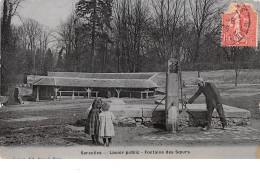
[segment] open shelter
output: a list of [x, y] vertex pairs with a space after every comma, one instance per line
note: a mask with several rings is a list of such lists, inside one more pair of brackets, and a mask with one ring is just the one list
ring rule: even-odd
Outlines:
[[36, 99], [36, 101], [49, 98], [56, 99], [61, 99], [66, 97], [70, 97], [73, 99], [77, 98], [106, 97], [115, 97], [122, 98], [120, 97], [137, 98], [148, 98], [154, 96], [155, 92], [158, 87], [155, 81], [155, 77], [158, 73], [89, 73], [67, 72], [48, 72], [48, 76], [34, 76], [34, 80], [32, 82]]

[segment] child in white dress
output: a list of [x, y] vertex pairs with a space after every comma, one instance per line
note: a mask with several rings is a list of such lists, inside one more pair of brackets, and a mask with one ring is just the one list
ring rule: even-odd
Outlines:
[[110, 111], [109, 112], [110, 106], [108, 103], [104, 103], [102, 106], [102, 111], [99, 115], [100, 124], [99, 127], [99, 135], [102, 139], [103, 137], [104, 146], [107, 146], [107, 148], [112, 141], [112, 137], [115, 136], [114, 128], [113, 123], [113, 122], [115, 119], [115, 118], [114, 114]]

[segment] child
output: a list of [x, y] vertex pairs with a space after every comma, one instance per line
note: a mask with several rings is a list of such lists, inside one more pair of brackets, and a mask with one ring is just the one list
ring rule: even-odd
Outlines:
[[102, 103], [101, 99], [95, 99], [92, 104], [92, 107], [88, 115], [85, 128], [85, 133], [91, 135], [92, 139], [92, 143], [94, 144], [98, 144], [99, 142], [98, 136], [99, 132], [98, 133], [99, 127], [99, 114], [101, 113], [101, 109]]
[[110, 110], [109, 112], [110, 106], [108, 103], [104, 103], [102, 106], [102, 113], [100, 113], [99, 118], [100, 123], [99, 130], [99, 135], [102, 139], [103, 137], [104, 146], [107, 146], [107, 148], [112, 141], [112, 136], [115, 136], [113, 122], [114, 119], [115, 121], [115, 117], [114, 115]]

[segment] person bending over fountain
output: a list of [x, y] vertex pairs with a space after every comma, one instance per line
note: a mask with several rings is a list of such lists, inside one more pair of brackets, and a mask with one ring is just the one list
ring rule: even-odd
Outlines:
[[222, 99], [216, 87], [213, 83], [207, 82], [204, 81], [203, 78], [198, 78], [196, 83], [197, 83], [199, 88], [197, 92], [187, 101], [185, 101], [186, 105], [187, 103], [192, 104], [198, 96], [202, 93], [204, 94], [206, 98], [207, 112], [207, 123], [206, 127], [203, 128], [203, 130], [208, 130], [211, 128], [212, 114], [215, 107], [220, 117], [220, 120], [222, 124], [223, 129], [225, 129], [227, 125], [227, 122], [225, 117], [223, 108], [222, 103]]

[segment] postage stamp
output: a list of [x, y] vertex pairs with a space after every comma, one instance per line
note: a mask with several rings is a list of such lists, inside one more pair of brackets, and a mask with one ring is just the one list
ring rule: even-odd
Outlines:
[[147, 159], [210, 158], [260, 158], [260, 50], [258, 46], [258, 15], [256, 11], [260, 10], [259, 2], [253, 0], [246, 3], [242, 0], [227, 6], [227, 0], [173, 0], [169, 1], [161, 0], [0, 0], [1, 18], [0, 105], [0, 159], [94, 159], [98, 158], [135, 159], [143, 158]]
[[257, 47], [258, 33], [257, 34], [258, 22], [258, 17], [257, 13], [253, 7], [249, 4], [237, 3], [232, 3], [229, 8], [227, 12], [222, 14], [222, 46], [240, 46]]

